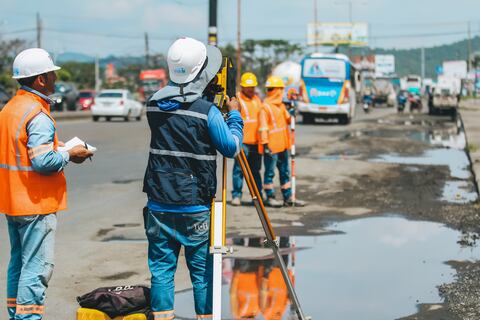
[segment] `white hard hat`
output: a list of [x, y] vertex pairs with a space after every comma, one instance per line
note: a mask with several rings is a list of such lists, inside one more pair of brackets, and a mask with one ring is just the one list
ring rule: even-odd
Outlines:
[[207, 58], [207, 47], [201, 42], [192, 38], [185, 37], [177, 40], [170, 46], [167, 56], [167, 62], [171, 81], [178, 84], [185, 84], [194, 80], [202, 68]]
[[54, 64], [52, 59], [48, 52], [42, 49], [38, 48], [30, 48], [32, 49], [27, 49], [19, 53], [16, 57], [13, 63], [13, 79], [19, 79], [26, 78], [57, 70], [62, 69]]

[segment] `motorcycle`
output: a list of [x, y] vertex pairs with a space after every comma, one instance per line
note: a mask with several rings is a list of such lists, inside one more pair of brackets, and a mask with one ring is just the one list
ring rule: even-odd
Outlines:
[[374, 100], [372, 95], [366, 94], [363, 97], [363, 111], [366, 113], [368, 113], [372, 110], [373, 106], [373, 100]]
[[397, 110], [399, 113], [403, 113], [404, 110], [407, 103], [408, 96], [406, 92], [404, 91], [400, 91], [397, 97]]
[[408, 99], [408, 100], [410, 107], [410, 112], [412, 112], [415, 110], [419, 112], [421, 112], [423, 107], [422, 101], [420, 96], [418, 94], [414, 94], [410, 93]]

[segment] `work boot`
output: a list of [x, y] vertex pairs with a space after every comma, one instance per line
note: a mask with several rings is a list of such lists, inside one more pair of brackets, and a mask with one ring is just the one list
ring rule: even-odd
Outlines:
[[269, 207], [275, 207], [277, 208], [282, 207], [282, 202], [278, 200], [277, 200], [273, 197], [269, 197], [264, 201], [264, 205], [268, 206]]
[[284, 206], [287, 207], [294, 207], [292, 206], [299, 207], [304, 207], [306, 204], [306, 202], [298, 199], [295, 200], [295, 202], [293, 202], [291, 197], [285, 200], [284, 201]]
[[241, 199], [238, 197], [234, 197], [231, 201], [231, 205], [234, 206], [240, 206], [241, 204]]

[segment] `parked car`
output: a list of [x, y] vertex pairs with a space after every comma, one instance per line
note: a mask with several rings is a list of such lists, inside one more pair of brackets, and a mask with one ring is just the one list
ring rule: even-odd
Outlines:
[[90, 110], [92, 105], [94, 104], [95, 91], [93, 90], [82, 90], [80, 91], [79, 92], [79, 96], [77, 102], [77, 109], [82, 110]]
[[130, 117], [134, 117], [137, 121], [141, 120], [143, 109], [143, 105], [134, 98], [130, 91], [123, 89], [111, 89], [100, 91], [98, 95], [95, 97], [95, 101], [91, 108], [93, 121], [98, 121], [99, 117], [105, 117], [108, 122], [113, 117], [122, 117], [125, 121], [129, 121]]
[[0, 110], [3, 109], [4, 105], [11, 99], [11, 95], [2, 87], [0, 87]]
[[73, 83], [61, 82], [57, 82], [55, 85], [55, 93], [49, 97], [54, 101], [54, 105], [52, 106], [52, 110], [57, 111], [63, 111], [66, 109], [70, 111], [75, 111], [77, 107], [77, 101], [79, 93], [76, 87]]

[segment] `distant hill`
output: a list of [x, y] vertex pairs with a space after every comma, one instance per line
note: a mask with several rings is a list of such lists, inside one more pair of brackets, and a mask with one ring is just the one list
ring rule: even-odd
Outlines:
[[[432, 78], [436, 78], [436, 67], [442, 64], [443, 61], [450, 60], [466, 60], [468, 55], [468, 43], [467, 39], [450, 44], [426, 48], [425, 49], [425, 66], [426, 76]], [[392, 54], [395, 56], [397, 73], [401, 76], [409, 74], [421, 74], [421, 49], [398, 50], [392, 49], [352, 48], [352, 55], [357, 55], [361, 54], [365, 55], [376, 54]], [[480, 37], [478, 36], [472, 38], [472, 52], [480, 51]], [[339, 50], [343, 53], [347, 52], [346, 47]]]
[[91, 56], [85, 54], [73, 52], [67, 52], [59, 54], [55, 59], [56, 63], [62, 64], [63, 63], [72, 61], [86, 63], [90, 63], [94, 62], [95, 58]]

